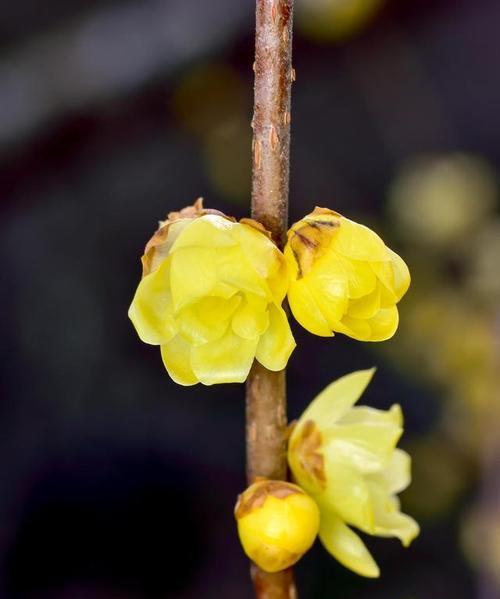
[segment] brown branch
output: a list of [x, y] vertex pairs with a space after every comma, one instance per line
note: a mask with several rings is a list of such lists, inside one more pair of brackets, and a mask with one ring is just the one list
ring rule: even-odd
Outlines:
[[278, 245], [283, 245], [287, 228], [288, 210], [289, 155], [290, 139], [290, 108], [291, 84], [294, 77], [291, 61], [293, 0], [257, 0], [256, 20], [254, 114], [252, 124], [254, 134], [253, 145], [252, 216], [269, 229]]
[[[294, 78], [291, 61], [293, 0], [256, 0], [255, 78], [254, 116], [252, 122], [253, 132], [252, 216], [272, 232], [273, 238], [279, 247], [283, 247], [286, 235], [288, 215], [288, 200], [291, 84]], [[286, 411], [285, 372], [271, 372], [255, 361], [248, 379], [247, 388], [247, 428], [246, 433], [247, 455], [247, 476], [249, 484], [258, 476], [274, 479], [286, 479]], [[273, 574], [267, 573], [252, 565], [252, 578], [257, 599], [293, 599], [297, 596], [291, 569]]]

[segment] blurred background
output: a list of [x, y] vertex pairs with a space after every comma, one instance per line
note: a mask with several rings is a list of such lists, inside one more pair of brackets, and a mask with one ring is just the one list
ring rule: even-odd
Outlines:
[[[242, 385], [179, 388], [166, 376], [157, 349], [141, 344], [125, 314], [140, 276], [139, 257], [158, 220], [202, 195], [206, 204], [242, 218], [249, 211], [254, 0], [72, 0], [16, 0], [0, 10], [0, 255], [1, 259], [0, 502], [0, 598], [65, 599], [252, 598], [247, 562], [238, 544], [232, 511], [236, 495], [244, 488], [244, 410]], [[337, 336], [334, 340], [315, 338], [294, 327], [298, 345], [289, 364], [289, 417], [296, 418], [318, 391], [335, 378], [352, 370], [378, 365], [378, 372], [363, 401], [382, 409], [401, 402], [407, 419], [403, 445], [414, 457], [414, 484], [402, 496], [404, 509], [420, 521], [423, 533], [407, 551], [394, 540], [367, 539], [382, 570], [381, 580], [366, 581], [343, 569], [317, 545], [295, 570], [303, 599], [493, 599], [500, 596], [500, 243], [499, 184], [500, 152], [499, 1], [493, 0], [296, 0], [291, 169], [291, 219], [297, 220], [319, 203], [374, 227], [409, 263], [414, 284], [401, 306], [401, 326], [393, 341], [366, 345]]]

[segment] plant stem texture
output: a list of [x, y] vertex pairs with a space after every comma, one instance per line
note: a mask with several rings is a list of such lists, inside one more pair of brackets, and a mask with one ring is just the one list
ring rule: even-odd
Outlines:
[[[252, 184], [252, 217], [263, 224], [272, 234], [274, 240], [281, 249], [285, 243], [288, 217], [289, 161], [291, 110], [291, 85], [295, 77], [292, 65], [292, 34], [293, 0], [256, 0], [256, 26], [254, 71], [255, 77], [252, 151], [253, 155]], [[247, 476], [249, 484], [259, 477], [285, 481], [287, 472], [286, 457], [286, 434], [287, 428], [285, 371], [271, 372], [255, 361], [250, 373], [247, 384], [246, 416]], [[295, 599], [297, 595], [291, 569], [270, 575], [252, 564], [251, 573], [257, 599]]]

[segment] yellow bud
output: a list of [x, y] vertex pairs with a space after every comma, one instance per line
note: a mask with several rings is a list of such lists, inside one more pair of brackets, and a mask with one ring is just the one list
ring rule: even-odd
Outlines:
[[275, 572], [288, 568], [298, 561], [314, 542], [319, 529], [319, 511], [316, 503], [300, 487], [286, 482], [264, 480], [251, 484], [239, 498], [235, 508], [235, 512], [240, 540], [247, 556], [262, 569], [268, 572]]
[[362, 341], [383, 341], [393, 336], [397, 328], [399, 319], [397, 304], [406, 292], [410, 284], [410, 276], [407, 266], [401, 258], [386, 246], [378, 235], [366, 227], [352, 221], [329, 209], [317, 207], [313, 212], [292, 226], [288, 233], [288, 241], [284, 251], [290, 274], [288, 293], [289, 305], [294, 316], [301, 325], [312, 333], [322, 336], [330, 336], [338, 332]]

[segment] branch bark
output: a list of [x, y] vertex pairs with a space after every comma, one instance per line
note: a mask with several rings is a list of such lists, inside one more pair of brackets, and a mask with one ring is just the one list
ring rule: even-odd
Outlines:
[[[281, 249], [285, 243], [288, 217], [288, 207], [291, 85], [294, 77], [291, 60], [292, 54], [292, 32], [293, 0], [256, 0], [256, 13], [254, 113], [252, 122], [253, 136], [252, 217], [260, 222], [272, 233], [274, 240]], [[286, 429], [287, 425], [286, 406], [285, 371], [271, 372], [255, 361], [247, 382], [246, 418], [247, 476], [249, 484], [259, 477], [280, 480], [286, 480]], [[257, 599], [293, 599], [297, 597], [291, 569], [273, 574], [265, 573], [253, 564], [251, 573]]]
[[254, 71], [255, 75], [253, 129], [253, 168], [252, 191], [252, 216], [271, 231], [275, 240], [281, 247], [284, 243], [287, 228], [288, 212], [288, 201], [291, 87], [294, 76], [291, 60], [292, 56], [292, 28], [293, 0], [256, 0], [256, 27]]

